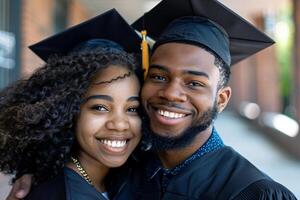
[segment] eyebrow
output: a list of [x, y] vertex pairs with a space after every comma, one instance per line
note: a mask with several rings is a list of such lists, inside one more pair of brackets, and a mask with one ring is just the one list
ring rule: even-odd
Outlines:
[[167, 68], [161, 65], [153, 64], [154, 65], [150, 65], [149, 68], [150, 69], [156, 69], [161, 70], [166, 72], [170, 72]]
[[203, 76], [208, 78], [209, 80], [209, 75], [207, 73], [199, 71], [189, 70], [184, 70], [184, 74], [189, 74], [199, 76]]
[[84, 102], [87, 102], [88, 100], [95, 99], [101, 99], [113, 102], [113, 98], [107, 95], [94, 95], [90, 96], [85, 99], [84, 98]]
[[[101, 99], [106, 100], [112, 102], [114, 101], [113, 98], [107, 95], [94, 95], [90, 96], [85, 99], [84, 98], [84, 102], [87, 102], [88, 100], [95, 99]], [[139, 97], [137, 96], [132, 96], [128, 98], [127, 101], [139, 101]]]
[[131, 97], [130, 97], [126, 100], [129, 101], [139, 101], [139, 97], [137, 96], [133, 96]]
[[[183, 70], [184, 75], [185, 74], [189, 74], [199, 76], [203, 76], [208, 78], [209, 80], [209, 75], [207, 73], [199, 71], [191, 70]], [[156, 69], [164, 71], [168, 73], [171, 71], [165, 67], [161, 65], [153, 64], [155, 65], [152, 65], [148, 68], [151, 69]]]

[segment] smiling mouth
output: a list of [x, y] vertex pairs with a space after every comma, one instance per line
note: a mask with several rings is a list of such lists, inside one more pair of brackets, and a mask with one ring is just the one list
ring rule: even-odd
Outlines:
[[129, 140], [114, 140], [102, 139], [98, 141], [102, 142], [101, 143], [111, 148], [124, 148], [126, 145], [128, 141]]
[[157, 109], [157, 113], [161, 116], [172, 119], [178, 119], [183, 118], [188, 115], [186, 114], [180, 113], [168, 111], [167, 110]]

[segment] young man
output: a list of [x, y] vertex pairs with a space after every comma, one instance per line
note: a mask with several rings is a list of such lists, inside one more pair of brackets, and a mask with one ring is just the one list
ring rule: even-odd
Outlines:
[[[145, 154], [136, 168], [133, 175], [126, 186], [128, 190], [127, 195], [132, 193], [132, 199], [163, 199], [167, 200], [200, 199], [296, 199], [290, 191], [261, 172], [245, 159], [231, 148], [224, 145], [213, 125], [217, 115], [226, 107], [231, 95], [231, 89], [227, 84], [230, 73], [230, 66], [260, 50], [272, 44], [272, 40], [221, 4], [213, 0], [164, 0], [140, 19], [133, 26], [139, 30], [145, 27], [150, 36], [156, 40], [150, 61], [149, 71], [142, 90], [142, 103], [146, 114], [144, 126], [145, 139], [151, 142], [151, 151]], [[28, 178], [22, 180], [28, 183]]]
[[230, 66], [258, 51], [272, 44], [272, 40], [218, 2], [211, 0], [164, 0], [140, 19], [133, 26], [139, 30], [146, 28], [148, 34], [156, 40], [153, 48], [147, 77], [144, 83], [141, 96], [143, 107], [150, 123], [144, 123], [144, 136], [152, 142], [152, 152], [145, 156], [131, 181], [136, 187], [137, 199], [162, 199], [166, 200], [183, 199], [279, 199], [296, 199], [290, 191], [257, 169], [248, 161], [231, 148], [224, 145], [213, 124], [218, 114], [226, 107], [231, 95], [231, 89], [227, 84], [230, 74]]

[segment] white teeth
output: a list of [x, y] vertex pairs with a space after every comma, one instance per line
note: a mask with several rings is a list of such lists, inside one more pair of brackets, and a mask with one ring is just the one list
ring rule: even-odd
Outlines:
[[167, 110], [166, 112], [165, 110], [164, 115], [170, 117], [170, 114]]
[[178, 113], [166, 111], [160, 110], [158, 110], [158, 113], [163, 116], [166, 117], [174, 119], [181, 118], [185, 116], [185, 114]]
[[174, 118], [176, 113], [170, 113], [170, 117], [173, 118]]
[[115, 148], [121, 148], [125, 146], [126, 144], [126, 140], [111, 140], [104, 139], [100, 140], [100, 142], [108, 146]]

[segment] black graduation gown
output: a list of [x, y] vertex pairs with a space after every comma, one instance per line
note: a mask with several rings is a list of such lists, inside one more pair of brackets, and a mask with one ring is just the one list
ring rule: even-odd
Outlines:
[[[28, 196], [26, 196], [25, 200], [66, 200], [67, 198], [66, 191], [67, 193], [66, 184], [65, 186], [66, 180], [66, 171], [71, 169], [64, 169], [56, 176], [54, 178], [47, 181], [39, 184], [33, 187]], [[99, 195], [99, 193], [88, 185], [84, 179], [78, 179], [79, 174], [75, 176], [71, 175], [74, 179], [78, 185], [78, 189], [86, 192], [86, 194], [82, 193], [78, 196], [73, 198], [80, 199], [87, 199], [108, 200], [103, 196]], [[118, 182], [113, 182], [115, 183], [114, 188], [115, 194], [115, 198], [112, 198], [112, 200], [118, 199], [119, 200], [127, 200], [130, 195], [131, 194], [127, 194], [127, 190], [123, 191], [123, 189], [126, 184], [126, 180], [127, 180], [126, 176], [123, 177], [119, 177]], [[130, 170], [126, 168], [126, 174], [125, 169], [121, 169], [115, 172], [115, 176], [118, 175], [118, 176], [123, 175], [127, 175]], [[125, 198], [117, 198], [120, 192]], [[73, 195], [72, 191], [68, 191], [71, 193], [69, 195], [71, 199], [73, 199], [72, 195]], [[77, 172], [68, 172], [75, 174]]]
[[129, 181], [131, 183], [127, 185], [127, 190], [131, 190], [132, 197], [129, 199], [150, 200], [154, 200], [158, 199], [167, 200], [225, 200], [233, 199], [252, 200], [274, 199], [279, 200], [296, 200], [295, 196], [287, 189], [283, 186], [276, 182], [260, 171], [247, 160], [230, 147], [224, 147], [220, 149], [209, 153], [195, 160], [179, 174], [171, 178], [164, 194], [161, 193], [160, 172], [158, 171], [151, 176], [147, 176], [148, 171], [149, 159], [150, 154], [144, 157], [148, 157], [137, 166], [133, 172], [132, 176]]
[[42, 200], [40, 199], [47, 200], [66, 200], [65, 188], [64, 173], [62, 172], [56, 176], [52, 179], [46, 182], [40, 184], [35, 187], [33, 187], [29, 194], [25, 198], [25, 200]]

